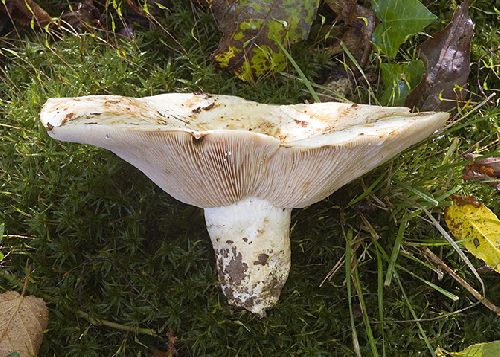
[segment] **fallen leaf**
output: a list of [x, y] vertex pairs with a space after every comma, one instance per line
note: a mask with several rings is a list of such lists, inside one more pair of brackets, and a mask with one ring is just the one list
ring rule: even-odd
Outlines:
[[419, 47], [419, 56], [424, 60], [426, 67], [426, 73], [422, 81], [407, 98], [406, 107], [415, 107], [422, 111], [445, 111], [455, 108], [458, 102], [463, 100], [464, 95], [462, 89], [465, 88], [470, 71], [470, 48], [474, 25], [468, 13], [468, 0], [464, 0], [462, 4], [457, 8], [450, 23], [444, 29], [422, 43]]
[[16, 292], [12, 291], [0, 294], [0, 356], [6, 356], [12, 352], [19, 352], [21, 357], [35, 356], [42, 342], [43, 336], [43, 330], [47, 327], [48, 321], [48, 310], [43, 300], [39, 298], [31, 296], [23, 296]]
[[0, 14], [4, 15], [16, 24], [23, 26], [32, 26], [37, 25], [41, 27], [50, 23], [52, 19], [48, 13], [35, 2], [32, 0], [2, 0], [2, 4], [0, 4]]
[[95, 6], [92, 0], [84, 0], [81, 2], [77, 3], [71, 11], [66, 12], [62, 14], [61, 19], [75, 29], [79, 30], [88, 26], [98, 26], [100, 17], [101, 16], [99, 10]]
[[500, 340], [498, 341], [489, 342], [483, 343], [475, 344], [468, 347], [462, 351], [458, 352], [449, 352], [439, 347], [436, 351], [436, 357], [491, 357], [500, 356]]
[[421, 31], [428, 25], [437, 19], [424, 5], [417, 0], [373, 0], [373, 10], [381, 22], [376, 28], [373, 34], [373, 42], [381, 51], [391, 58], [395, 57], [400, 46], [405, 42], [408, 37]]
[[340, 19], [349, 24], [356, 19], [357, 5], [357, 0], [325, 0], [325, 3], [338, 15]]
[[495, 179], [500, 179], [500, 158], [495, 157], [487, 158], [475, 161], [466, 165], [463, 171], [463, 179], [467, 181], [468, 180], [477, 180], [486, 181], [487, 184], [495, 188], [500, 191], [500, 180], [491, 181]]
[[178, 353], [176, 348], [175, 345], [177, 338], [173, 333], [172, 331], [168, 331], [167, 333], [168, 343], [168, 348], [167, 352], [171, 353], [170, 354], [170, 356], [176, 356]]
[[358, 62], [361, 67], [365, 67], [368, 61], [371, 50], [371, 40], [376, 21], [374, 13], [370, 10], [362, 6], [356, 4], [356, 0], [326, 0], [327, 5], [339, 16], [339, 19], [345, 22], [347, 28], [341, 38], [347, 48]]
[[223, 34], [217, 50], [213, 53], [213, 58], [219, 67], [226, 69], [233, 73], [239, 78], [246, 81], [251, 81], [270, 72], [278, 72], [284, 69], [286, 64], [285, 55], [280, 49], [279, 45], [285, 46], [306, 39], [308, 35], [320, 0], [213, 0], [212, 8], [219, 27]]
[[459, 200], [457, 204], [448, 207], [445, 211], [445, 220], [449, 229], [455, 238], [459, 240], [463, 240], [464, 247], [472, 254], [476, 257], [486, 262], [486, 264], [495, 270], [500, 273], [500, 222], [494, 213], [482, 204], [476, 205], [470, 204], [463, 200]]
[[424, 70], [424, 64], [419, 60], [415, 60], [408, 63], [382, 63], [380, 66], [382, 79], [385, 89], [381, 99], [381, 104], [388, 106], [403, 106], [406, 98], [412, 89], [416, 87], [421, 80]]
[[167, 341], [167, 345], [165, 349], [163, 350], [154, 350], [153, 355], [153, 357], [170, 357], [177, 356], [178, 352], [175, 346], [175, 341], [176, 343], [177, 337], [171, 332], [173, 331], [169, 331], [166, 333]]
[[476, 197], [469, 195], [470, 196], [451, 195], [450, 197], [453, 201], [455, 205], [459, 206], [468, 205], [472, 205], [477, 208], [481, 206], [483, 204], [479, 201], [478, 201]]

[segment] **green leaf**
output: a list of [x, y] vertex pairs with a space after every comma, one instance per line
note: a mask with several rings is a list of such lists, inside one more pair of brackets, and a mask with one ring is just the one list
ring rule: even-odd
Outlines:
[[494, 341], [492, 342], [475, 344], [468, 347], [464, 350], [459, 352], [449, 352], [445, 350], [439, 348], [436, 352], [436, 356], [439, 357], [487, 357], [500, 356], [500, 340], [498, 341]]
[[281, 71], [285, 68], [286, 56], [280, 49], [278, 43], [284, 47], [307, 38], [319, 4], [319, 0], [243, 0], [236, 2], [229, 0], [213, 0], [213, 11], [223, 35], [218, 48], [213, 55], [214, 60], [219, 66], [232, 72], [239, 78], [246, 81], [251, 81], [268, 73]]
[[395, 57], [400, 46], [405, 42], [408, 37], [421, 31], [428, 25], [433, 22], [436, 18], [428, 9], [417, 0], [373, 0], [373, 10], [381, 22], [376, 28], [373, 35], [373, 42], [380, 50], [391, 58]]
[[418, 60], [414, 60], [408, 63], [391, 64], [387, 63], [381, 63], [381, 74], [385, 89], [381, 99], [381, 104], [391, 106], [403, 106], [406, 98], [409, 94], [420, 82], [424, 72], [424, 65], [422, 61]]

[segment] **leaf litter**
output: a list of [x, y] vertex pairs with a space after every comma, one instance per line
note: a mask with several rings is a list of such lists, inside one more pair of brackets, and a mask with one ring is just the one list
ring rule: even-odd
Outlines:
[[259, 77], [270, 73], [282, 71], [286, 64], [286, 56], [280, 48], [306, 39], [310, 31], [320, 0], [213, 0], [212, 5], [213, 12], [223, 36], [217, 49], [213, 54], [213, 59], [218, 66], [231, 72], [237, 77], [245, 81], [253, 81]]
[[481, 259], [489, 266], [500, 273], [500, 222], [495, 214], [483, 204], [472, 204], [462, 199], [459, 200], [455, 199], [455, 204], [446, 208], [445, 213], [445, 220], [449, 229], [455, 238], [462, 241], [465, 248], [477, 258]]
[[462, 4], [457, 8], [450, 23], [444, 29], [422, 43], [419, 47], [419, 55], [426, 65], [426, 71], [423, 79], [420, 83], [409, 95], [406, 100], [406, 106], [415, 107], [422, 111], [445, 111], [455, 108], [465, 97], [465, 89], [470, 71], [470, 63], [471, 41], [473, 34], [474, 25], [468, 13], [469, 1], [464, 0]]
[[14, 291], [10, 291], [0, 294], [0, 356], [3, 357], [8, 355], [13, 352], [18, 352], [21, 356], [35, 356], [42, 342], [43, 336], [43, 331], [47, 328], [48, 320], [48, 310], [44, 301], [40, 298], [29, 296], [24, 296]]
[[478, 160], [476, 160], [466, 165], [463, 171], [463, 178], [465, 181], [472, 180], [477, 180], [485, 183], [493, 187], [500, 192], [500, 157], [489, 157]]

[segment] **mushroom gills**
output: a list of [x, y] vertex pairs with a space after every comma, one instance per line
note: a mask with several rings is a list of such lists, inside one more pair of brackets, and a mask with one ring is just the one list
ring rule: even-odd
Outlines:
[[214, 248], [219, 279], [222, 289], [230, 304], [242, 307], [254, 313], [264, 316], [264, 311], [277, 303], [283, 286], [287, 279], [290, 268], [290, 242], [289, 237], [291, 208], [276, 208], [270, 202], [254, 197], [249, 197], [229, 206], [204, 209], [207, 228]]

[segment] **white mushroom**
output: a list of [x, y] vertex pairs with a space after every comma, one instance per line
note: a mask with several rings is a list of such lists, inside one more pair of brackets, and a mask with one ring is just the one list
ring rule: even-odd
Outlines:
[[207, 227], [215, 251], [220, 283], [229, 302], [259, 314], [277, 302], [290, 268], [290, 214], [292, 209], [308, 206], [323, 199], [345, 184], [369, 171], [414, 144], [429, 136], [444, 125], [448, 117], [447, 113], [430, 113], [410, 114], [408, 108], [392, 108], [364, 105], [333, 103], [286, 105], [265, 105], [231, 96], [173, 93], [138, 99], [118, 96], [95, 96], [49, 99], [41, 113], [41, 119], [50, 136], [59, 140], [90, 144], [110, 150], [139, 169], [165, 191], [182, 202], [204, 208]]

